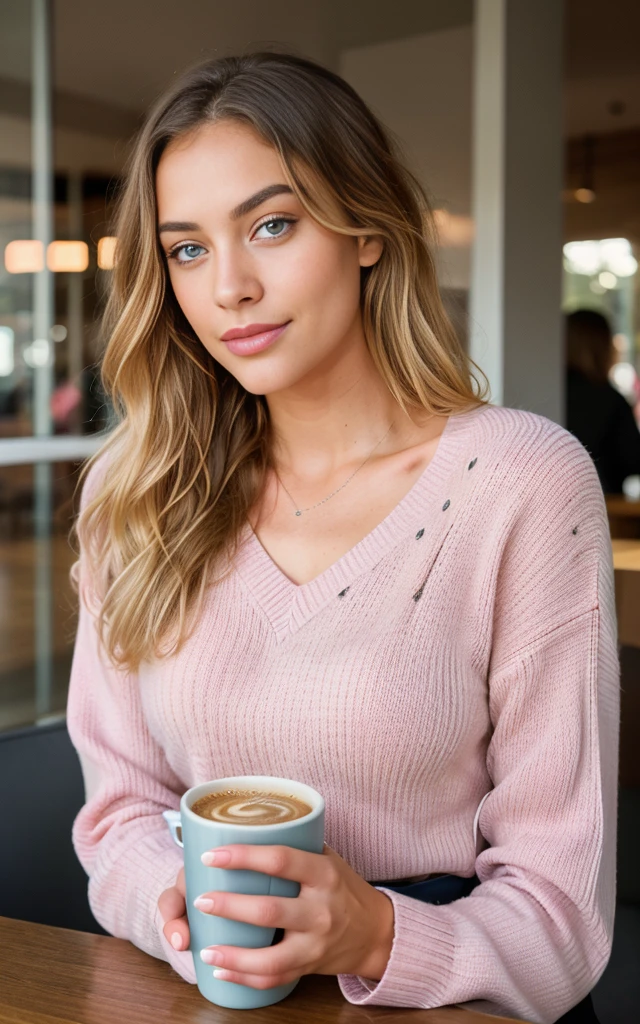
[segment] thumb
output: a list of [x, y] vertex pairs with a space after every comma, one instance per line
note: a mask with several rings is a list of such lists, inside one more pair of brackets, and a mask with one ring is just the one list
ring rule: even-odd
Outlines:
[[172, 947], [178, 951], [183, 951], [189, 949], [190, 941], [190, 933], [187, 918], [182, 917], [165, 922], [163, 929], [163, 934]]

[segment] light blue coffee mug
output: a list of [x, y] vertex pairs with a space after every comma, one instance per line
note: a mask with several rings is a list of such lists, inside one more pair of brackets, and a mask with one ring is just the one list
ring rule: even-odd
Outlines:
[[[204, 997], [218, 1006], [237, 1009], [251, 1009], [270, 1005], [283, 999], [293, 991], [299, 979], [273, 988], [261, 990], [214, 978], [212, 967], [201, 961], [200, 950], [211, 945], [226, 945], [256, 948], [271, 946], [275, 929], [232, 920], [199, 911], [192, 904], [200, 894], [212, 891], [223, 891], [254, 895], [299, 896], [300, 883], [254, 871], [209, 867], [202, 864], [200, 855], [213, 848], [229, 844], [284, 845], [319, 854], [323, 851], [325, 806], [323, 797], [308, 785], [292, 780], [268, 776], [238, 776], [214, 780], [191, 788], [182, 797], [179, 811], [167, 811], [163, 814], [177, 844], [184, 848], [184, 861], [187, 913], [198, 988]], [[256, 790], [294, 796], [312, 807], [311, 813], [298, 819], [269, 825], [241, 825], [216, 822], [195, 814], [190, 808], [201, 797], [227, 789]]]

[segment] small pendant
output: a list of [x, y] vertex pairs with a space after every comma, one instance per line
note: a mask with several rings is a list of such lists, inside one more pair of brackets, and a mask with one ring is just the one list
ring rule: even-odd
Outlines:
[[296, 516], [301, 516], [302, 512], [301, 510], [297, 510], [295, 513]]

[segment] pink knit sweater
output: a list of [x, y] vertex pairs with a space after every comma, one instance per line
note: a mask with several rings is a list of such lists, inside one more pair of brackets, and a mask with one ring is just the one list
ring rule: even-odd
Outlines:
[[[169, 962], [186, 981], [195, 981], [192, 953], [174, 951], [164, 938], [156, 900], [176, 879], [182, 858], [161, 816], [189, 786], [235, 774], [265, 774], [299, 779], [320, 791], [326, 800], [326, 841], [367, 881], [446, 871], [482, 880], [471, 896], [447, 905], [430, 905], [387, 890], [395, 908], [394, 942], [387, 968], [380, 982], [339, 974], [340, 989], [350, 1003], [428, 1008], [456, 1002], [549, 1024], [583, 997], [601, 975], [610, 953], [614, 907], [619, 682], [611, 548], [603, 496], [592, 461], [582, 445], [562, 427], [533, 413], [487, 406], [450, 417], [430, 465], [384, 521], [316, 579], [298, 587], [277, 568], [248, 526], [233, 575], [210, 593], [196, 632], [177, 657], [144, 665], [134, 677], [116, 673], [98, 652], [93, 615], [82, 602], [68, 703], [68, 726], [85, 771], [88, 798], [73, 827], [75, 850], [89, 876], [89, 898], [95, 917], [108, 931]], [[85, 499], [101, 469], [98, 463], [85, 486]], [[92, 585], [83, 569], [82, 593]]]

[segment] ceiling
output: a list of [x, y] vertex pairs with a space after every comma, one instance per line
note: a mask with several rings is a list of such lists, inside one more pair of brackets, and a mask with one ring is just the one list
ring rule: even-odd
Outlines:
[[[128, 133], [157, 94], [187, 65], [205, 57], [258, 47], [277, 48], [287, 46], [337, 69], [341, 50], [472, 23], [474, 0], [216, 0], [119, 0], [54, 0], [54, 66], [57, 97], [56, 119], [61, 125], [110, 134]], [[591, 131], [608, 131], [640, 125], [640, 0], [565, 0], [565, 123], [569, 136]], [[9, 102], [17, 113], [29, 104], [30, 31], [27, 0], [0, 0], [0, 70], [5, 111]]]
[[[160, 0], [54, 0], [54, 60], [56, 88], [64, 92], [76, 93], [140, 113], [182, 68], [199, 59], [259, 47], [290, 46], [337, 69], [339, 51], [350, 47], [399, 38], [467, 23], [472, 20], [473, 0], [356, 0], [235, 0], [228, 2], [214, 0]], [[0, 0], [0, 65], [3, 77], [27, 80], [30, 39], [26, 0]]]

